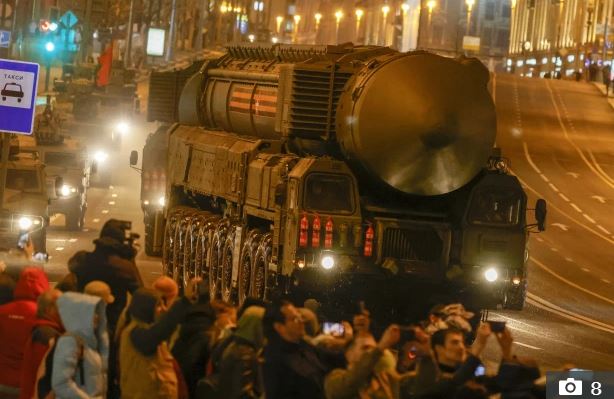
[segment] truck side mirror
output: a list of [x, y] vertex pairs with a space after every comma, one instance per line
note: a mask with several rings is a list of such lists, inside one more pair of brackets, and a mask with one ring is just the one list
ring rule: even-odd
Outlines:
[[130, 166], [136, 166], [138, 162], [138, 152], [134, 150], [130, 152]]
[[537, 221], [537, 225], [538, 229], [540, 232], [545, 231], [546, 227], [547, 207], [546, 201], [543, 199], [539, 199], [536, 201], [535, 210], [535, 217]]
[[287, 183], [283, 182], [285, 183], [280, 183], [276, 186], [275, 191], [275, 204], [279, 206], [281, 206], [285, 203], [287, 195]]
[[63, 184], [64, 186], [63, 179], [61, 176], [57, 176], [56, 178], [55, 176], [54, 186], [55, 192], [57, 197], [61, 196], [61, 191]]

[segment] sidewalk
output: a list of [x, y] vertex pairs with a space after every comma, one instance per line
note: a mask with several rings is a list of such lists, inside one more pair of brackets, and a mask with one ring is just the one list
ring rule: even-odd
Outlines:
[[[606, 92], [604, 83], [598, 82], [592, 82], [595, 87], [605, 96]], [[611, 107], [614, 109], [614, 89], [611, 89], [610, 91], [607, 99]]]

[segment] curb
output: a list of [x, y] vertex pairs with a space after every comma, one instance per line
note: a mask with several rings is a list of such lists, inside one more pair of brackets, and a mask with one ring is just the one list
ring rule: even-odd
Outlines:
[[[593, 85], [599, 90], [601, 94], [605, 95], [606, 93], [605, 88], [603, 83], [597, 82], [592, 82]], [[614, 109], [614, 97], [612, 97], [611, 95], [607, 97], [607, 100], [611, 107]], [[614, 89], [613, 90], [612, 88], [611, 93], [614, 94]]]

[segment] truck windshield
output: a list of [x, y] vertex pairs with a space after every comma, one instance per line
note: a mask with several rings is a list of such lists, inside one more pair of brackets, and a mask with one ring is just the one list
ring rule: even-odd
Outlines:
[[517, 225], [520, 221], [521, 195], [514, 190], [491, 187], [485, 187], [478, 190], [472, 199], [468, 216], [468, 221], [473, 224], [494, 225]]
[[38, 178], [37, 171], [33, 170], [28, 170], [8, 169], [7, 172], [6, 184], [6, 188], [9, 189], [23, 191], [30, 191], [34, 190], [35, 191], [39, 189], [39, 183]]
[[72, 153], [58, 152], [45, 152], [45, 164], [50, 166], [73, 167], [79, 167], [79, 163], [76, 154]]
[[327, 213], [354, 213], [354, 204], [352, 182], [349, 176], [315, 173], [308, 176], [306, 180], [304, 202], [304, 206], [306, 210]]

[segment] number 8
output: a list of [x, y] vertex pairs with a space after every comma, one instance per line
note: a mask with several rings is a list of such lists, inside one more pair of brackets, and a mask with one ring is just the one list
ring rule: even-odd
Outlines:
[[599, 396], [602, 394], [601, 383], [599, 382], [592, 382], [591, 385], [591, 394], [594, 396]]

